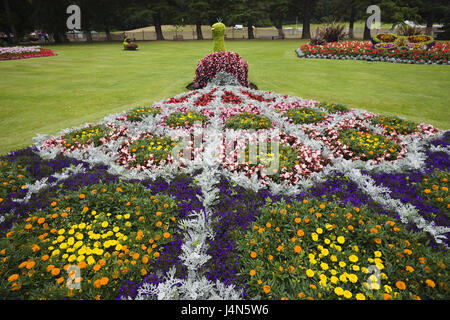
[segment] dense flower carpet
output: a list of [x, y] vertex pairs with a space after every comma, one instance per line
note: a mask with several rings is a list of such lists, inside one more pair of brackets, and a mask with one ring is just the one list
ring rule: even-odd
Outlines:
[[[372, 41], [343, 41], [328, 43], [324, 45], [319, 45], [305, 44], [296, 50], [297, 54], [300, 58], [339, 59], [375, 61], [396, 63], [419, 64], [442, 64], [446, 65], [450, 64], [450, 43], [446, 42], [437, 42], [432, 47], [428, 48], [420, 42], [401, 44], [397, 41], [392, 40], [392, 42], [381, 42], [374, 45]], [[422, 45], [423, 47], [415, 45], [416, 44]]]
[[3, 156], [0, 160], [0, 298], [5, 299], [374, 299], [449, 299], [449, 206], [450, 131], [444, 132], [430, 126], [338, 105], [250, 89], [238, 83], [223, 86], [211, 81], [206, 87], [107, 117], [96, 123], [65, 130], [54, 136], [39, 135], [32, 146]]
[[50, 49], [41, 48], [38, 46], [34, 46], [22, 47], [18, 46], [16, 47], [0, 47], [0, 61], [5, 60], [14, 60], [31, 58], [51, 56], [57, 55]]

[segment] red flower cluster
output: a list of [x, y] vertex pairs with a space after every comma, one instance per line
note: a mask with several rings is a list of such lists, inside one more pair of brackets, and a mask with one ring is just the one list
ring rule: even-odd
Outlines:
[[227, 104], [241, 104], [242, 102], [241, 98], [240, 98], [232, 92], [230, 91], [225, 91], [223, 95], [222, 96], [222, 103]]
[[445, 64], [449, 61], [450, 53], [450, 43], [439, 42], [429, 50], [417, 49], [400, 49], [396, 48], [391, 50], [378, 49], [374, 48], [372, 42], [368, 41], [341, 41], [337, 42], [329, 43], [323, 46], [306, 44], [301, 47], [301, 50], [307, 55], [322, 55], [355, 57], [358, 56], [368, 56], [373, 58], [380, 57], [407, 59], [413, 61], [418, 61], [422, 60], [427, 61], [440, 61]]
[[50, 49], [46, 49], [40, 48], [40, 51], [38, 52], [15, 53], [4, 53], [0, 55], [0, 61], [5, 60], [14, 60], [31, 58], [42, 57], [52, 56], [56, 56], [56, 54]]
[[239, 54], [232, 52], [216, 52], [209, 54], [199, 61], [195, 72], [196, 76], [193, 83], [199, 88], [205, 87], [216, 75], [220, 71], [226, 72], [236, 77], [240, 84], [246, 87], [250, 85], [248, 78], [248, 64]]
[[215, 97], [214, 92], [218, 89], [214, 88], [208, 93], [202, 94], [194, 103], [195, 106], [205, 106], [209, 104]]
[[198, 93], [196, 92], [198, 91], [194, 91], [190, 93], [182, 96], [178, 98], [171, 97], [171, 98], [164, 102], [162, 103], [165, 104], [174, 104], [186, 102], [190, 97]]
[[241, 93], [246, 95], [251, 99], [261, 102], [274, 102], [275, 100], [275, 98], [264, 98], [263, 96], [254, 94], [250, 92], [245, 90], [241, 90]]

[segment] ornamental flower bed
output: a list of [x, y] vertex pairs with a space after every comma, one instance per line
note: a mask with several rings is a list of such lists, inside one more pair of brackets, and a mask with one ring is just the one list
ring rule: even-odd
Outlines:
[[374, 47], [372, 42], [368, 41], [342, 41], [325, 44], [324, 46], [306, 44], [301, 46], [300, 50], [297, 50], [298, 56], [302, 58], [340, 59], [362, 60], [392, 62], [398, 63], [435, 64], [450, 64], [449, 56], [450, 54], [450, 44], [446, 42], [438, 42], [428, 50], [425, 48], [408, 47], [406, 44], [401, 46], [391, 43], [380, 42], [381, 47]]
[[97, 123], [65, 130], [54, 136], [38, 136], [31, 147], [0, 157], [0, 297], [8, 299], [170, 299], [361, 299], [448, 299], [450, 228], [448, 185], [450, 162], [448, 150], [450, 135], [431, 126], [334, 104], [249, 89], [234, 83], [224, 86], [209, 85], [205, 88], [105, 117]]
[[0, 61], [5, 60], [14, 60], [32, 58], [40, 57], [55, 56], [56, 54], [50, 49], [45, 49], [38, 46], [34, 46], [30, 47], [0, 47]]

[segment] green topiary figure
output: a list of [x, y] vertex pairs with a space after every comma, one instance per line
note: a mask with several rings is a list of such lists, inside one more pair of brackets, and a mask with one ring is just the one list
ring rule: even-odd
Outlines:
[[213, 47], [214, 52], [226, 51], [225, 50], [224, 41], [224, 37], [226, 29], [226, 26], [219, 20], [220, 21], [212, 25], [212, 29], [211, 27], [214, 43], [214, 49]]

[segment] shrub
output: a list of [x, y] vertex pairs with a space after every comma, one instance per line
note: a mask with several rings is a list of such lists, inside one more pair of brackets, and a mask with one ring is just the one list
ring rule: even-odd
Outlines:
[[403, 23], [399, 25], [396, 31], [398, 35], [403, 36], [408, 36], [421, 35], [422, 33], [422, 31], [418, 28], [415, 26], [411, 26], [404, 23]]
[[220, 71], [228, 73], [234, 76], [242, 86], [249, 87], [250, 85], [248, 78], [248, 63], [237, 53], [226, 51], [222, 51], [220, 52], [216, 52], [209, 54], [199, 61], [195, 72], [196, 76], [194, 80], [194, 86], [200, 88], [205, 87], [216, 75]]
[[340, 41], [344, 39], [346, 35], [345, 30], [345, 26], [342, 24], [338, 24], [332, 23], [327, 25], [326, 25], [318, 30], [318, 36], [326, 42], [335, 42]]

